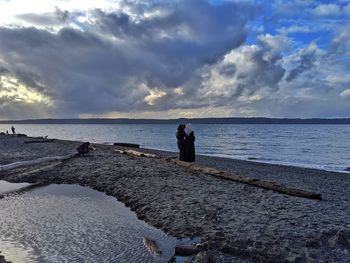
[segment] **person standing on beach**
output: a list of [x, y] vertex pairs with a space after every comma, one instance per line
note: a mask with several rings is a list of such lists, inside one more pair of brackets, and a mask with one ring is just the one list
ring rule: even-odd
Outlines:
[[195, 147], [194, 142], [195, 140], [194, 131], [193, 131], [190, 123], [186, 124], [186, 125], [184, 130], [186, 135], [185, 142], [185, 149], [186, 153], [185, 154], [185, 158], [187, 162], [194, 162], [195, 160]]
[[184, 124], [180, 124], [178, 127], [176, 132], [177, 144], [179, 151], [179, 160], [182, 161], [186, 161], [185, 158], [185, 140], [186, 134], [184, 130], [185, 129], [185, 125]]
[[12, 134], [16, 134], [14, 126], [11, 127], [12, 133]]

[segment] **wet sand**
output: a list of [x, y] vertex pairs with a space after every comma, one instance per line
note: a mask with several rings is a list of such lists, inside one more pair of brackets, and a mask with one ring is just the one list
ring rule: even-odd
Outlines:
[[[319, 170], [203, 156], [197, 156], [197, 163], [229, 171], [235, 174], [272, 181], [305, 190], [321, 193], [323, 200], [314, 200], [290, 196], [244, 184], [215, 178], [209, 175], [198, 172], [193, 172], [183, 167], [158, 159], [131, 156], [114, 152], [117, 146], [103, 145], [95, 145], [96, 149], [92, 154], [72, 159], [46, 169], [33, 171], [35, 167], [18, 169], [0, 174], [0, 179], [13, 182], [66, 183], [88, 186], [116, 197], [137, 214], [140, 219], [176, 237], [199, 237], [208, 242], [210, 251], [214, 256], [214, 262], [286, 262], [349, 262], [350, 254], [350, 174], [329, 172]], [[0, 135], [0, 165], [43, 157], [74, 153], [80, 142], [55, 140], [55, 142], [27, 144], [23, 142], [29, 138]], [[176, 157], [176, 153], [139, 149], [139, 151], [154, 153], [162, 157]]]

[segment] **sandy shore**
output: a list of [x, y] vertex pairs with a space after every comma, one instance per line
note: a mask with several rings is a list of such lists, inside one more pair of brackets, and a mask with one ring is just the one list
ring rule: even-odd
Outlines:
[[[15, 182], [65, 183], [88, 186], [116, 197], [136, 212], [139, 218], [158, 228], [176, 237], [188, 237], [195, 236], [209, 242], [210, 248], [216, 262], [292, 262], [349, 262], [350, 254], [350, 175], [318, 170], [202, 156], [198, 156], [197, 163], [229, 171], [235, 174], [277, 182], [289, 186], [321, 193], [324, 200], [319, 201], [286, 195], [244, 184], [215, 178], [209, 175], [192, 172], [185, 168], [166, 162], [162, 159], [155, 159], [136, 157], [115, 153], [116, 146], [102, 145], [95, 145], [96, 151], [87, 156], [71, 159], [51, 168], [30, 172], [26, 169], [18, 169], [0, 175], [0, 179]], [[25, 138], [0, 135], [0, 165], [42, 157], [74, 153], [80, 142], [62, 141], [57, 140], [49, 143], [24, 144]], [[146, 152], [151, 152], [163, 157], [177, 156], [173, 153], [140, 149]]]

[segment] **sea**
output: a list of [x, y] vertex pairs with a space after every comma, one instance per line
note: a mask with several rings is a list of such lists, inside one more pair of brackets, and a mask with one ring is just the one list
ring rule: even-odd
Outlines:
[[[350, 125], [291, 124], [194, 124], [193, 127], [196, 138], [195, 145], [197, 154], [268, 163], [278, 164], [321, 169], [331, 171], [343, 172], [350, 167]], [[177, 152], [177, 147], [175, 135], [177, 124], [172, 124], [16, 124], [16, 133], [23, 133], [29, 136], [46, 136], [50, 138], [65, 139], [110, 144], [117, 142], [132, 143], [140, 144], [140, 147], [168, 151]], [[0, 132], [11, 131], [11, 124], [0, 124]]]

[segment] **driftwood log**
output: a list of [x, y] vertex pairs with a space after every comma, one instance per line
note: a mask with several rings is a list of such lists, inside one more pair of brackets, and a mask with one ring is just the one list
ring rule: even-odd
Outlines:
[[127, 147], [136, 148], [140, 148], [140, 145], [139, 144], [127, 143], [122, 143], [116, 142], [118, 143], [114, 143], [113, 145], [118, 146]]
[[67, 160], [72, 158], [76, 156], [76, 154], [68, 154], [70, 155], [61, 156], [45, 157], [27, 161], [24, 161], [12, 163], [0, 166], [0, 173], [3, 172], [5, 172], [14, 169], [30, 166], [32, 166], [48, 162], [61, 161]]
[[6, 172], [7, 175], [16, 174], [19, 178], [30, 175], [35, 173], [42, 172], [46, 170], [49, 170], [55, 167], [60, 164], [61, 164], [61, 161], [55, 161], [53, 162], [46, 163], [44, 164], [40, 164], [32, 166], [24, 167], [25, 168], [20, 168], [21, 170], [19, 171], [16, 169], [9, 171]]
[[[226, 171], [200, 165], [188, 162], [180, 161], [173, 157], [163, 158], [164, 161], [172, 163], [187, 168], [191, 171], [204, 173], [221, 179], [229, 180], [247, 184], [258, 187], [274, 191], [292, 196], [302, 197], [312, 199], [321, 200], [322, 198], [321, 194], [314, 192], [307, 191], [282, 185], [275, 182], [268, 181], [242, 176], [235, 175]], [[134, 156], [139, 157], [160, 158], [156, 155], [132, 150], [122, 150], [116, 149], [115, 151], [119, 153], [126, 154]]]
[[123, 154], [127, 154], [133, 156], [140, 157], [157, 158], [157, 155], [148, 153], [141, 152], [133, 150], [122, 150], [116, 149], [115, 151], [118, 153]]
[[275, 191], [281, 193], [293, 196], [302, 197], [312, 199], [321, 200], [322, 198], [321, 194], [317, 193], [289, 187], [279, 184], [275, 182], [261, 180], [259, 179], [241, 176], [236, 175], [225, 171], [213, 168], [190, 163], [177, 160], [171, 158], [167, 158], [166, 161], [185, 167], [192, 171], [205, 173], [218, 178], [239, 182]]
[[202, 251], [202, 248], [196, 246], [188, 245], [177, 245], [175, 248], [175, 255], [180, 256], [187, 256], [194, 255]]
[[77, 148], [77, 153], [60, 156], [45, 157], [27, 161], [24, 161], [16, 162], [4, 165], [0, 165], [0, 173], [19, 168], [28, 167], [46, 163], [51, 162], [59, 162], [63, 161], [79, 156], [95, 149], [89, 144], [91, 143], [87, 142], [85, 143], [84, 143], [78, 147]]
[[52, 139], [40, 139], [38, 140], [33, 140], [23, 142], [28, 144], [29, 143], [40, 143], [53, 142], [56, 140]]

